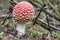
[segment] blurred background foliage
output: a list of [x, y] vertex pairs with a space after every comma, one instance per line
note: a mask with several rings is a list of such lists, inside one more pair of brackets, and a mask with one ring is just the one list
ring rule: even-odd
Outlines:
[[[26, 34], [25, 37], [22, 38], [23, 40], [24, 38], [26, 39], [30, 37], [32, 32], [32, 38], [30, 38], [31, 40], [42, 40], [44, 37], [48, 37], [49, 40], [49, 37], [48, 36], [52, 37], [52, 39], [51, 40], [53, 39], [55, 40], [56, 39], [56, 40], [59, 40], [60, 39], [60, 32], [58, 31], [59, 33], [56, 33], [53, 31], [53, 34], [50, 33], [49, 31], [43, 28], [44, 28], [36, 24], [36, 25], [34, 25], [34, 29], [31, 29], [27, 27], [26, 29]], [[49, 9], [52, 13], [51, 13], [53, 15], [53, 13], [55, 13], [56, 12], [57, 14], [54, 14], [56, 16], [60, 19], [60, 0], [35, 0], [38, 1], [40, 4], [37, 3], [34, 3], [37, 4], [40, 8], [44, 3], [47, 4], [49, 6]], [[5, 14], [4, 12], [5, 12], [5, 10], [7, 10], [10, 7], [9, 0], [0, 0], [0, 15], [2, 13], [2, 14]], [[12, 28], [14, 28], [15, 31], [15, 24], [17, 23], [13, 19], [7, 19], [5, 24], [9, 24]], [[8, 29], [4, 25], [1, 24], [2, 23], [2, 21], [0, 22], [0, 31], [4, 29]], [[40, 16], [40, 18], [44, 19], [45, 22], [46, 22], [46, 19], [43, 18], [45, 17], [45, 15], [44, 12], [41, 13], [42, 16]], [[29, 0], [16, 0], [17, 2], [21, 2], [21, 1], [29, 1]], [[3, 32], [0, 32], [0, 38], [3, 36], [4, 33]], [[18, 37], [18, 34], [15, 39], [19, 40], [18, 39], [21, 39], [21, 37], [20, 36]], [[51, 8], [51, 4], [53, 5]], [[36, 12], [36, 15], [38, 12]], [[34, 6], [35, 8], [37, 7]], [[60, 25], [60, 22], [59, 22]], [[49, 2], [51, 2], [49, 3]], [[50, 4], [50, 3], [52, 3]], [[53, 35], [51, 36], [51, 35]], [[27, 37], [26, 36], [27, 36]], [[26, 38], [25, 37], [26, 37]]]

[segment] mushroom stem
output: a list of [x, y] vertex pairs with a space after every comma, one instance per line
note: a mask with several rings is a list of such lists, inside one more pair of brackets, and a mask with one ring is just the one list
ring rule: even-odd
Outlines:
[[16, 30], [18, 31], [18, 34], [23, 35], [25, 34], [25, 24], [17, 24]]

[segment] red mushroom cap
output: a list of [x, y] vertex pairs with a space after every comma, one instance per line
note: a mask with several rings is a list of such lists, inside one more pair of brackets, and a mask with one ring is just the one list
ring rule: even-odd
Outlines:
[[16, 5], [13, 10], [13, 16], [15, 19], [16, 20], [21, 23], [24, 23], [29, 21], [32, 20], [33, 17], [35, 12], [33, 7], [30, 3], [23, 1], [25, 2], [21, 2]]

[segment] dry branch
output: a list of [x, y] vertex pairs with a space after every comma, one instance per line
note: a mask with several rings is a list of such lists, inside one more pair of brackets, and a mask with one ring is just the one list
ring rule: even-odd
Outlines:
[[[60, 19], [59, 18], [55, 16], [51, 14], [52, 13], [48, 11], [48, 8], [47, 11], [44, 7], [43, 12], [44, 12], [50, 16], [51, 17], [53, 17], [54, 16], [55, 19], [59, 21], [60, 21]], [[34, 10], [38, 11], [42, 8], [37, 8]]]
[[[46, 29], [49, 30], [47, 26], [48, 26], [48, 24], [39, 18], [38, 19], [36, 23]], [[55, 30], [60, 31], [60, 29], [55, 27], [56, 26], [49, 25], [50, 27], [51, 28]]]

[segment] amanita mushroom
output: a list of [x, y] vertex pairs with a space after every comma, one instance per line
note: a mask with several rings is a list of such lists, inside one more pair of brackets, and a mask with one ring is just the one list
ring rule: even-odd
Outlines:
[[25, 24], [33, 19], [34, 15], [35, 12], [33, 7], [29, 2], [23, 1], [24, 2], [16, 3], [18, 4], [14, 7], [13, 12], [13, 16], [14, 18], [17, 22], [17, 26], [16, 30], [18, 31], [20, 35], [24, 35], [25, 33]]

